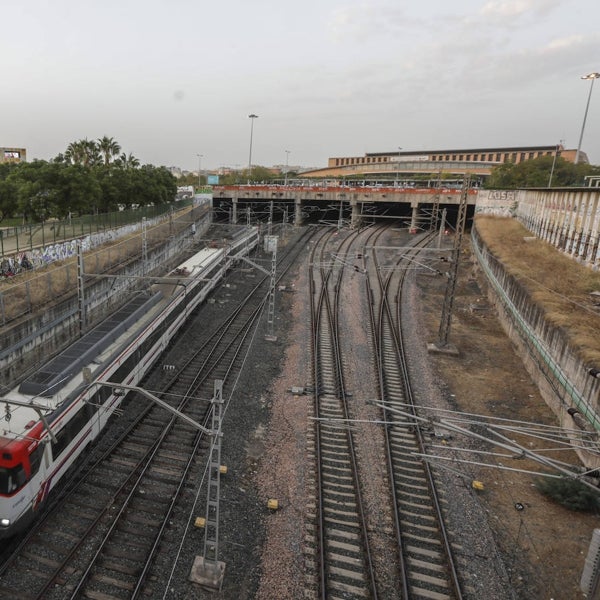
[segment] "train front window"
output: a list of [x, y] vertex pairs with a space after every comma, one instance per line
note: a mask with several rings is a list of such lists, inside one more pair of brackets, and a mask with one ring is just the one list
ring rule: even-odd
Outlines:
[[26, 480], [26, 476], [22, 464], [20, 464], [15, 467], [10, 468], [0, 467], [0, 494], [11, 494], [25, 484]]

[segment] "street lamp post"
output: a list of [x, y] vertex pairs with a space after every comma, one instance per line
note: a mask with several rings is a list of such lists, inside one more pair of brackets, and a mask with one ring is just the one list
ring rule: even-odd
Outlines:
[[252, 164], [252, 153], [253, 131], [253, 124], [255, 119], [259, 116], [255, 114], [250, 114], [249, 117], [251, 120], [250, 144], [249, 153], [248, 174], [248, 178], [250, 175]]
[[587, 80], [591, 80], [591, 82], [588, 96], [585, 110], [583, 122], [579, 139], [579, 141], [575, 158], [575, 164], [577, 164], [579, 160], [580, 150], [584, 132], [589, 106], [593, 88], [594, 80], [600, 77], [600, 73], [594, 72], [581, 77], [581, 79]]
[[399, 184], [399, 178], [400, 166], [400, 162], [402, 147], [398, 147], [398, 167], [396, 176], [397, 184], [398, 186]]
[[562, 143], [562, 139], [560, 144], [556, 145], [553, 159], [549, 178], [548, 187], [551, 187], [554, 170], [555, 168], [556, 160], [560, 147]]
[[286, 155], [285, 174], [284, 185], [287, 186], [288, 175], [288, 171], [289, 157], [290, 151], [285, 149]]
[[204, 155], [198, 154], [197, 155], [199, 163], [198, 172], [198, 187], [200, 191], [201, 183], [201, 163], [203, 156]]

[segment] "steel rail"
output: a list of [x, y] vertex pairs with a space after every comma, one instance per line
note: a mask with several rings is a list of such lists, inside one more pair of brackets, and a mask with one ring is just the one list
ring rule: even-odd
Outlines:
[[[429, 517], [417, 517], [423, 509], [414, 509], [415, 515], [408, 516], [402, 509], [398, 491], [406, 485], [417, 485], [418, 476], [414, 468], [400, 466], [400, 460], [409, 460], [413, 443], [423, 451], [424, 441], [418, 426], [411, 428], [412, 434], [406, 429], [397, 434], [398, 439], [392, 437], [394, 425], [385, 428], [388, 451], [388, 467], [395, 507], [396, 530], [399, 552], [399, 563], [402, 573], [402, 598], [410, 598], [415, 594], [433, 593], [443, 597], [444, 589], [443, 580], [428, 574], [427, 560], [418, 560], [405, 539], [404, 529], [418, 532], [415, 538], [424, 540], [436, 532], [429, 532], [430, 527], [423, 524]], [[379, 295], [377, 309], [372, 311], [373, 327], [376, 336], [375, 343], [378, 357], [380, 394], [386, 400], [398, 394], [415, 408], [402, 337], [401, 293], [406, 272], [400, 268], [403, 261], [411, 259], [402, 255], [397, 260], [395, 269], [390, 269], [385, 277], [381, 268], [375, 269]], [[425, 475], [445, 558], [445, 565], [453, 594], [446, 597], [460, 600], [462, 594], [435, 482], [428, 463], [420, 466]], [[416, 240], [415, 253], [419, 252], [417, 246], [427, 244], [433, 233]], [[384, 411], [384, 420], [394, 423], [399, 420], [389, 411]], [[408, 452], [407, 459], [398, 456], [398, 452]], [[398, 284], [390, 294], [394, 280]], [[407, 478], [402, 471], [411, 471]], [[395, 303], [395, 312], [390, 305]], [[434, 561], [432, 554], [428, 560]], [[374, 252], [374, 264], [377, 258]], [[415, 442], [408, 441], [413, 437]]]
[[[315, 439], [317, 471], [319, 563], [319, 593], [321, 598], [350, 597], [362, 590], [372, 598], [378, 598], [377, 589], [362, 499], [359, 472], [352, 432], [347, 427], [344, 431], [333, 427], [317, 418]], [[332, 414], [341, 415], [346, 421], [350, 414], [345, 386], [339, 327], [340, 292], [344, 269], [345, 247], [351, 245], [357, 234], [353, 234], [339, 244], [335, 252], [340, 269], [336, 279], [333, 275], [333, 262], [328, 265], [324, 259], [327, 239], [324, 235], [320, 247], [320, 266], [317, 270], [321, 286], [315, 284], [315, 259], [317, 247], [312, 250], [310, 275], [311, 287], [311, 312], [315, 414], [319, 417]], [[342, 485], [337, 469], [344, 468], [341, 461], [348, 464], [352, 486]], [[351, 531], [357, 529], [359, 542], [354, 551]], [[347, 538], [342, 545], [334, 539], [347, 529]], [[344, 510], [335, 509], [339, 501]], [[366, 576], [363, 581], [357, 578], [359, 574]], [[353, 513], [358, 521], [356, 525]], [[332, 561], [339, 563], [336, 567]]]

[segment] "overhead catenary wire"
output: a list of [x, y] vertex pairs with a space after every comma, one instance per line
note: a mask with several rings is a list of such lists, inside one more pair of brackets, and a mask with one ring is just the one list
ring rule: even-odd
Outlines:
[[[470, 453], [475, 454], [479, 454], [483, 456], [489, 456], [502, 459], [505, 458], [516, 460], [520, 460], [524, 458], [522, 455], [516, 455], [513, 453], [507, 454], [472, 448], [468, 448], [452, 446], [447, 444], [443, 445], [432, 444], [428, 446], [430, 448], [446, 450], [452, 450], [468, 454]], [[556, 464], [561, 464], [567, 468], [575, 466], [573, 464], [562, 461], [555, 461]]]
[[597, 492], [600, 492], [599, 488], [583, 479], [583, 473], [567, 469], [560, 464], [546, 457], [526, 448], [515, 442], [496, 432], [490, 427], [484, 428], [488, 433], [493, 434], [500, 439], [494, 439], [494, 437], [487, 437], [454, 424], [447, 420], [440, 419], [434, 422], [429, 419], [419, 416], [409, 412], [401, 411], [393, 407], [389, 406], [389, 403], [379, 403], [375, 402], [374, 404], [407, 418], [423, 424], [434, 424], [438, 427], [454, 433], [458, 433], [482, 441], [493, 444], [499, 447], [513, 452], [517, 455], [522, 454], [523, 457], [533, 460], [570, 478], [578, 479], [581, 483]]
[[[448, 420], [452, 422], [479, 426], [486, 425], [511, 431], [517, 434], [526, 434], [536, 438], [536, 432], [540, 439], [545, 439], [563, 444], [568, 447], [572, 446], [571, 440], [590, 441], [590, 437], [594, 433], [578, 429], [570, 429], [563, 426], [551, 425], [498, 417], [491, 417], [471, 413], [433, 407], [419, 406], [418, 412], [424, 412], [442, 413], [449, 416]], [[410, 410], [412, 405], [398, 402], [388, 403], [378, 400], [373, 402], [381, 402], [384, 406], [405, 407]], [[502, 424], [514, 424], [514, 428]], [[565, 439], [565, 435], [569, 435], [569, 439]], [[590, 450], [588, 446], [585, 446], [586, 450]], [[468, 418], [460, 418], [464, 416]]]
[[534, 471], [505, 466], [501, 464], [492, 465], [488, 463], [463, 459], [452, 457], [445, 457], [437, 455], [432, 455], [420, 453], [413, 453], [413, 456], [419, 457], [431, 463], [438, 461], [447, 461], [457, 463], [467, 464], [481, 467], [492, 468], [496, 470], [512, 471], [531, 475], [542, 476], [552, 478], [561, 478], [561, 475], [544, 472]]

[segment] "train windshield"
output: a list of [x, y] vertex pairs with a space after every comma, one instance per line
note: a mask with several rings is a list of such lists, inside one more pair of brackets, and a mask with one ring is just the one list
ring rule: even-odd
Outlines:
[[22, 463], [16, 466], [11, 468], [0, 467], [0, 494], [11, 494], [26, 483], [26, 476]]

